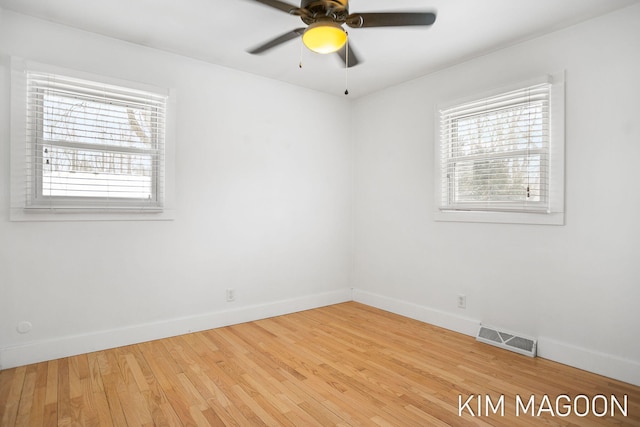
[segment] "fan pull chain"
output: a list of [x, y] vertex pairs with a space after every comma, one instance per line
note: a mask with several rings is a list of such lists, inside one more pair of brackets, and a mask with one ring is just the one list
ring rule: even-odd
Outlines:
[[299, 67], [301, 70], [302, 66], [302, 62], [303, 50], [304, 45], [301, 41], [300, 46], [300, 52]]
[[345, 47], [345, 90], [344, 94], [347, 95], [349, 94], [348, 89], [348, 79], [349, 59], [349, 37], [347, 32], [347, 37]]

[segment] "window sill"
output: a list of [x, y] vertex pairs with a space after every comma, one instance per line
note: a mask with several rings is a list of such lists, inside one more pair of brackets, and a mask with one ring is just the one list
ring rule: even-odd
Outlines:
[[27, 222], [34, 221], [119, 221], [167, 221], [174, 220], [176, 212], [172, 209], [156, 210], [147, 210], [149, 211], [127, 209], [123, 210], [97, 210], [92, 211], [84, 210], [73, 210], [61, 208], [45, 209], [35, 209], [13, 208], [10, 211], [10, 220]]
[[473, 211], [455, 211], [437, 210], [434, 215], [435, 221], [454, 222], [469, 222], [492, 223], [517, 224], [552, 225], [564, 225], [564, 213], [560, 212], [549, 213], [511, 212]]

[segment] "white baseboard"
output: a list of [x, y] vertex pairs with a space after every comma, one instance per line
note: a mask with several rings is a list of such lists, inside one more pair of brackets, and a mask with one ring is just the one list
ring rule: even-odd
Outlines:
[[640, 387], [640, 363], [629, 359], [620, 358], [616, 356], [587, 349], [564, 343], [545, 337], [539, 337], [537, 347], [538, 355], [543, 358], [551, 360], [587, 371], [632, 384]]
[[352, 298], [354, 301], [407, 317], [467, 335], [476, 337], [480, 325], [480, 321], [412, 303], [356, 289], [352, 289]]
[[[610, 354], [602, 353], [553, 340], [545, 337], [537, 337], [537, 356], [550, 360], [635, 385], [640, 387], [640, 362], [621, 358]], [[359, 290], [353, 289], [351, 298], [355, 301], [410, 318], [475, 337], [478, 331], [480, 321], [464, 317], [408, 302]]]
[[134, 344], [188, 333], [210, 329], [267, 318], [349, 301], [351, 300], [351, 293], [349, 289], [335, 291], [319, 294], [220, 311], [200, 315], [171, 319], [165, 321], [136, 325], [130, 327], [96, 332], [87, 334], [61, 337], [52, 339], [32, 342], [0, 349], [0, 370], [86, 353]]
[[[287, 314], [344, 302], [351, 300], [420, 321], [475, 337], [480, 325], [480, 321], [412, 303], [356, 289], [335, 291], [291, 299], [186, 317], [81, 335], [69, 336], [33, 342], [0, 349], [0, 370], [14, 367], [153, 340]], [[640, 363], [635, 361], [575, 346], [544, 337], [538, 337], [537, 354], [544, 358], [635, 385], [640, 387]]]

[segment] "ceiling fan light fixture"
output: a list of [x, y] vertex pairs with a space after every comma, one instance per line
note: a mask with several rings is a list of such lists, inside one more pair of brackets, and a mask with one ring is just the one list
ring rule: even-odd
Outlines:
[[305, 46], [312, 51], [317, 53], [326, 54], [336, 52], [344, 46], [347, 40], [347, 34], [342, 27], [342, 26], [334, 22], [324, 22], [320, 21], [309, 25], [302, 35], [302, 39]]

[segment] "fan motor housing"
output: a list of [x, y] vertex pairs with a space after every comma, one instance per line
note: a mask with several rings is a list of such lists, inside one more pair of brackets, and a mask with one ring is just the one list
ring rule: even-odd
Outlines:
[[315, 0], [301, 0], [301, 8], [309, 8], [311, 5], [318, 4], [322, 5], [324, 2], [324, 4], [329, 3], [336, 6], [337, 7], [348, 9], [348, 0], [327, 0], [323, 1]]
[[309, 14], [301, 16], [302, 21], [309, 25], [318, 21], [327, 20], [339, 23], [344, 23], [349, 14], [348, 9], [348, 0], [301, 0], [300, 8], [309, 12]]

